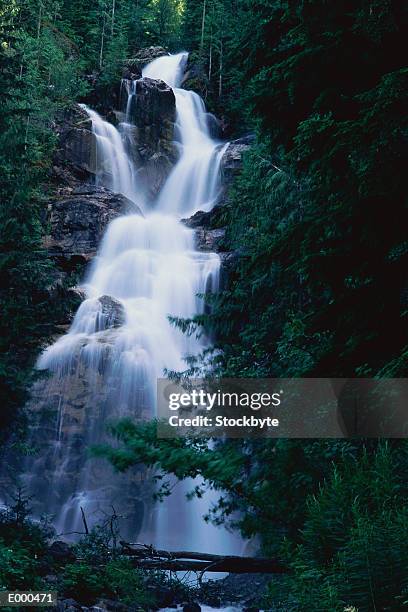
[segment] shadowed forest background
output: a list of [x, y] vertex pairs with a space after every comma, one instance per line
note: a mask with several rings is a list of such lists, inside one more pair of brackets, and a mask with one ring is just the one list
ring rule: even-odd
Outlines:
[[[34, 375], [33, 366], [41, 348], [58, 332], [58, 326], [77, 306], [71, 294], [54, 290], [55, 263], [44, 247], [47, 202], [57, 186], [51, 172], [57, 139], [54, 127], [59, 115], [78, 101], [90, 102], [102, 113], [127, 66], [140, 50], [156, 44], [171, 52], [189, 50], [189, 79], [185, 86], [198, 92], [221, 122], [225, 140], [251, 135], [252, 145], [231, 188], [228, 201], [211, 216], [212, 228], [226, 227], [225, 249], [234, 254], [226, 288], [212, 299], [212, 311], [191, 321], [174, 321], [183, 329], [212, 327], [216, 348], [202, 356], [221, 377], [406, 377], [408, 349], [407, 198], [405, 179], [408, 143], [406, 42], [408, 34], [408, 4], [400, 0], [86, 0], [2, 0], [0, 4], [0, 201], [1, 330], [0, 385], [2, 441], [28, 455], [24, 406]], [[408, 446], [406, 441], [301, 440], [227, 441], [209, 451], [201, 440], [156, 440], [154, 422], [140, 426], [124, 421], [113, 428], [119, 447], [99, 450], [121, 471], [141, 462], [181, 479], [201, 475], [207, 485], [221, 491], [218, 506], [209, 510], [208, 520], [228, 523], [248, 537], [256, 537], [262, 555], [281, 559], [288, 572], [272, 581], [259, 606], [269, 610], [341, 611], [402, 610], [408, 607]], [[58, 575], [58, 590], [92, 604], [101, 595], [147, 610], [158, 607], [155, 589], [164, 577], [147, 575], [108, 555], [111, 539], [95, 532], [84, 539], [80, 563], [58, 562], [49, 570], [48, 527], [30, 522], [29, 502], [20, 491], [0, 517], [0, 589], [46, 589], [48, 573]], [[64, 280], [66, 290], [78, 282], [78, 270]], [[192, 362], [189, 375], [201, 364]], [[130, 601], [127, 586], [133, 584]]]

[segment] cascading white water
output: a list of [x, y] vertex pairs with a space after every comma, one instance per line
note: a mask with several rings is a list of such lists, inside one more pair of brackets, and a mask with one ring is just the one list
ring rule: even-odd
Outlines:
[[[163, 369], [180, 371], [186, 368], [185, 358], [203, 351], [207, 341], [204, 337], [187, 336], [169, 323], [168, 316], [190, 317], [203, 311], [205, 301], [196, 295], [217, 290], [220, 264], [218, 254], [197, 252], [194, 248], [194, 232], [181, 224], [178, 217], [211, 207], [217, 195], [219, 167], [223, 146], [209, 138], [204, 105], [196, 94], [178, 88], [187, 54], [183, 53], [157, 59], [145, 68], [144, 76], [163, 79], [175, 89], [178, 130], [181, 144], [181, 155], [156, 202], [149, 205], [143, 200], [134, 165], [125, 149], [126, 130], [119, 131], [93, 111], [85, 107], [91, 119], [96, 143], [97, 181], [115, 191], [122, 193], [144, 211], [127, 214], [112, 221], [108, 227], [98, 254], [84, 283], [86, 297], [77, 312], [69, 332], [44, 351], [38, 362], [38, 368], [50, 371], [52, 375], [46, 384], [47, 401], [57, 398], [58, 416], [54, 426], [54, 442], [48, 451], [37, 458], [26, 474], [26, 483], [32, 491], [42, 490], [47, 511], [57, 513], [57, 527], [64, 532], [81, 530], [81, 505], [91, 521], [96, 512], [123, 497], [133, 498], [132, 482], [93, 461], [78, 462], [80, 450], [103, 439], [106, 419], [128, 416], [145, 419], [154, 415], [156, 379], [163, 375]], [[195, 548], [217, 552], [232, 552], [229, 534], [201, 521], [211, 498], [187, 502], [184, 495], [189, 483], [181, 483], [174, 494], [159, 506], [154, 525], [145, 521], [144, 533], [156, 546]], [[48, 485], [41, 484], [46, 465], [53, 468], [53, 474]]]
[[121, 193], [134, 202], [141, 203], [141, 193], [137, 183], [136, 172], [134, 165], [127, 154], [120, 134], [116, 128], [111, 124], [105, 121], [94, 111], [85, 105], [81, 105], [88, 114], [92, 122], [93, 132], [95, 136], [96, 146], [95, 164], [97, 169], [96, 178], [97, 183], [105, 186], [114, 192]]
[[181, 53], [177, 55], [158, 58], [143, 69], [143, 76], [154, 79], [162, 79], [173, 88], [176, 100], [178, 137], [180, 141], [180, 158], [159, 195], [157, 206], [160, 211], [187, 217], [198, 211], [209, 211], [214, 205], [218, 192], [220, 164], [225, 148], [211, 138], [209, 133], [208, 118], [203, 100], [194, 92], [185, 90], [179, 87], [182, 76], [182, 69], [187, 59], [188, 53]]

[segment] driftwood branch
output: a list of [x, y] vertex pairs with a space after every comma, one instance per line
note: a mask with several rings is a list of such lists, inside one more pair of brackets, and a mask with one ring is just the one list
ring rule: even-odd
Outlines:
[[88, 536], [89, 532], [89, 528], [88, 527], [86, 518], [84, 510], [82, 506], [80, 506], [80, 509], [83, 523], [85, 531], [85, 532]]
[[157, 550], [150, 546], [139, 544], [131, 544], [121, 541], [122, 553], [131, 560], [133, 566], [146, 569], [159, 569], [177, 571], [218, 572], [241, 573], [285, 573], [289, 570], [281, 561], [274, 559], [212, 554], [188, 551], [173, 551]]

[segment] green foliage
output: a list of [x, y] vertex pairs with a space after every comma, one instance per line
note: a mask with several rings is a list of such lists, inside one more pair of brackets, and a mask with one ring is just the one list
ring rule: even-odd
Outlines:
[[[294, 574], [286, 579], [286, 594], [294, 610], [343, 610], [348, 605], [364, 612], [375, 609], [388, 610], [399, 610], [406, 609], [408, 554], [405, 543], [408, 526], [408, 515], [406, 507], [406, 476], [401, 477], [400, 469], [406, 475], [407, 459], [407, 447], [393, 449], [384, 442], [373, 454], [364, 453], [358, 462], [353, 462], [339, 468], [333, 467], [331, 474], [322, 485], [317, 495], [308, 497], [306, 517], [302, 531], [302, 542], [295, 546], [285, 545], [283, 554], [288, 560]], [[276, 596], [271, 587], [269, 602]], [[278, 595], [282, 597], [283, 584]]]
[[54, 574], [56, 582], [52, 586], [63, 597], [70, 597], [83, 604], [92, 604], [103, 597], [143, 610], [159, 609], [163, 597], [175, 597], [181, 600], [187, 600], [190, 596], [189, 589], [180, 582], [169, 577], [165, 572], [155, 571], [145, 571], [134, 569], [130, 560], [121, 556], [116, 544], [117, 532], [114, 515], [82, 537], [74, 548], [78, 561], [72, 564], [70, 557], [54, 559], [48, 549], [50, 539], [56, 535], [46, 522], [31, 522], [29, 500], [20, 489], [12, 498], [10, 505], [0, 513], [0, 590], [49, 590], [50, 586], [47, 582], [47, 574]]
[[82, 603], [93, 603], [101, 597], [107, 597], [129, 605], [135, 605], [144, 610], [150, 609], [155, 606], [156, 600], [153, 591], [147, 588], [146, 575], [132, 567], [129, 560], [121, 559], [112, 559], [103, 566], [96, 567], [83, 562], [66, 565], [63, 580], [63, 589], [66, 596], [71, 597]]
[[41, 343], [50, 333], [64, 306], [51, 304], [49, 288], [52, 283], [53, 268], [42, 248], [44, 201], [46, 194], [45, 183], [55, 140], [51, 128], [54, 112], [72, 102], [74, 96], [84, 91], [79, 76], [80, 64], [73, 44], [56, 25], [55, 15], [58, 5], [51, 0], [42, 3], [16, 1], [7, 4], [2, 11], [0, 26], [0, 84], [3, 100], [0, 122], [0, 166], [1, 172], [0, 195], [0, 268], [2, 321], [0, 327], [1, 347], [0, 372], [0, 397], [2, 405], [2, 426], [8, 425], [23, 402], [25, 389], [32, 377], [31, 368], [36, 351]]
[[10, 547], [0, 540], [0, 590], [33, 590], [40, 589], [42, 585], [42, 581], [38, 575], [38, 565], [31, 555], [30, 551], [20, 546], [11, 545]]
[[[230, 278], [229, 288], [215, 301], [212, 315], [204, 319], [205, 325], [214, 325], [218, 342], [216, 363], [221, 374], [232, 376], [347, 376], [406, 375], [406, 323], [406, 239], [401, 221], [407, 217], [407, 200], [404, 185], [395, 178], [403, 174], [407, 148], [406, 132], [407, 72], [401, 61], [408, 21], [406, 9], [393, 2], [356, 3], [352, 8], [343, 4], [258, 2], [261, 13], [243, 20], [247, 2], [238, 2], [239, 27], [232, 16], [223, 36], [230, 39], [230, 48], [226, 44], [225, 70], [239, 65], [241, 71], [225, 81], [225, 97], [220, 103], [232, 114], [231, 95], [240, 124], [248, 125], [248, 115], [257, 127], [257, 142], [247, 156], [223, 218], [228, 231], [226, 249], [236, 249], [243, 257]], [[223, 3], [225, 12], [232, 10], [227, 1]], [[252, 51], [244, 44], [247, 36]], [[262, 12], [268, 5], [269, 15]]]
[[[165, 474], [171, 474], [180, 479], [201, 477], [207, 485], [220, 492], [219, 503], [209, 510], [208, 519], [219, 523], [226, 521], [241, 529], [248, 536], [261, 535], [265, 552], [272, 545], [277, 534], [284, 532], [296, 537], [305, 515], [305, 495], [318, 490], [333, 462], [357, 460], [363, 451], [358, 443], [330, 440], [311, 440], [300, 443], [296, 440], [240, 440], [216, 441], [210, 452], [206, 440], [194, 438], [166, 439], [157, 438], [155, 421], [139, 426], [129, 421], [121, 421], [110, 429], [120, 443], [117, 447], [101, 446], [94, 448], [94, 454], [107, 457], [118, 470], [122, 471], [140, 463], [156, 468], [161, 486], [158, 492], [159, 499], [167, 495], [171, 488]], [[201, 489], [193, 490], [191, 495], [201, 495]]]
[[11, 498], [11, 505], [0, 513], [0, 590], [30, 590], [41, 589], [44, 585], [39, 571], [40, 561], [46, 553], [48, 530], [45, 525], [31, 523], [29, 519], [30, 510], [29, 500], [21, 489]]
[[206, 484], [194, 488], [189, 496], [201, 496], [204, 488], [208, 486], [220, 492], [218, 503], [211, 508], [205, 518], [216, 523], [228, 522], [247, 536], [257, 535], [261, 540], [264, 555], [278, 556], [288, 563], [288, 574], [284, 581], [271, 584], [270, 592], [264, 603], [267, 608], [284, 599], [290, 610], [344, 610], [346, 606], [354, 606], [363, 612], [375, 609], [398, 610], [406, 607], [408, 559], [406, 544], [408, 517], [406, 506], [408, 491], [408, 447], [406, 442], [385, 443], [373, 441], [364, 445], [357, 442], [310, 440], [299, 444], [297, 440], [257, 441], [252, 440], [216, 442], [210, 451], [205, 441], [194, 439], [156, 439], [155, 423], [137, 427], [130, 422], [122, 422], [111, 429], [121, 443], [118, 448], [98, 447], [96, 454], [108, 457], [117, 469], [123, 470], [141, 462], [160, 470], [158, 481], [162, 484], [157, 496], [161, 498], [170, 492], [168, 473], [180, 479], [201, 477]]

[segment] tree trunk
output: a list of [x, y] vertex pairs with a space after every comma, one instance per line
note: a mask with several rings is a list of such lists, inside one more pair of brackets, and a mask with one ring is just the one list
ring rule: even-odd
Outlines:
[[111, 35], [113, 39], [114, 32], [115, 14], [115, 0], [112, 0], [112, 4], [111, 23]]
[[201, 34], [200, 50], [203, 51], [204, 43], [205, 22], [206, 16], [206, 0], [204, 0], [203, 5], [202, 21]]
[[212, 32], [211, 34], [210, 40], [209, 57], [209, 62], [208, 75], [208, 79], [209, 83], [211, 82], [212, 70]]
[[105, 32], [105, 13], [103, 16], [103, 25], [101, 35], [100, 55], [99, 58], [99, 65], [100, 69], [102, 69], [103, 61], [104, 40]]
[[239, 573], [285, 573], [289, 570], [283, 563], [276, 559], [234, 556], [226, 556], [187, 551], [174, 551], [156, 550], [150, 546], [129, 544], [121, 541], [122, 553], [130, 559], [133, 566], [148, 569], [159, 569], [177, 571], [193, 571], [206, 572], [204, 571]]
[[223, 74], [223, 44], [221, 39], [220, 44], [220, 59], [219, 78], [219, 83], [218, 94], [219, 98], [220, 98], [222, 94]]

